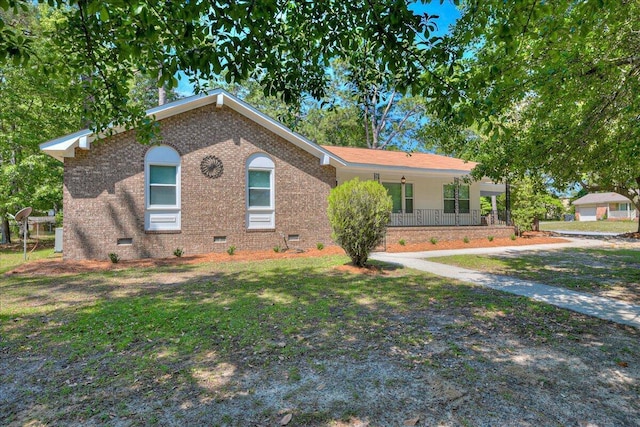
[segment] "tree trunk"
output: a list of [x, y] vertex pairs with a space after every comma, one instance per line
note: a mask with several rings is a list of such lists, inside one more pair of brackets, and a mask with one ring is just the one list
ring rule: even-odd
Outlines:
[[158, 90], [158, 105], [161, 106], [165, 104], [166, 102], [167, 95], [166, 90], [164, 87], [159, 87]]
[[11, 242], [11, 238], [9, 222], [8, 218], [7, 218], [3, 214], [2, 223], [2, 233], [1, 241], [0, 243], [5, 244], [10, 244]]

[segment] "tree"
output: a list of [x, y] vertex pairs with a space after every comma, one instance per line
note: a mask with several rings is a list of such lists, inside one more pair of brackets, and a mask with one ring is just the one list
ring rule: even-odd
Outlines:
[[26, 11], [15, 14], [0, 13], [4, 21], [10, 20], [15, 26], [31, 33], [33, 54], [37, 56], [40, 62], [38, 67], [23, 67], [7, 63], [0, 66], [0, 214], [2, 225], [2, 242], [7, 243], [11, 241], [8, 213], [14, 213], [20, 208], [31, 205], [36, 211], [59, 210], [62, 203], [62, 164], [48, 156], [41, 153], [37, 144], [43, 141], [77, 129], [80, 124], [82, 101], [79, 78], [50, 71], [55, 64], [64, 61], [63, 57], [43, 34], [52, 29], [55, 21], [61, 17], [59, 12], [53, 13], [45, 8], [28, 7]]
[[[462, 137], [445, 143], [445, 151], [475, 158], [482, 164], [474, 173], [499, 180], [507, 176], [523, 177], [530, 173], [547, 175], [555, 188], [564, 189], [578, 183], [590, 191], [614, 191], [627, 197], [640, 209], [640, 96], [640, 32], [637, 25], [640, 3], [632, 1], [586, 1], [544, 2], [528, 0], [506, 2], [499, 1], [468, 2], [452, 34], [443, 41], [441, 49], [449, 53], [447, 86], [449, 101], [439, 97], [431, 112], [439, 121]], [[473, 128], [486, 137], [469, 136], [465, 131]]]
[[[149, 75], [160, 75], [159, 86], [166, 85], [169, 90], [177, 85], [177, 72], [183, 72], [196, 85], [224, 72], [230, 81], [242, 82], [251, 77], [259, 81], [266, 94], [279, 96], [287, 103], [295, 101], [303, 92], [320, 100], [325, 94], [328, 62], [334, 58], [346, 56], [355, 49], [355, 34], [369, 42], [383, 64], [391, 73], [403, 75], [402, 90], [418, 84], [420, 71], [418, 48], [415, 42], [417, 33], [428, 30], [422, 24], [422, 18], [412, 12], [405, 1], [389, 0], [373, 0], [305, 2], [286, 0], [245, 0], [210, 2], [160, 2], [140, 0], [126, 2], [111, 0], [48, 0], [47, 2], [65, 13], [52, 35], [57, 45], [63, 49], [67, 60], [64, 66], [90, 78], [86, 80], [86, 90], [93, 98], [100, 100], [89, 113], [95, 130], [103, 130], [110, 125], [141, 126], [146, 123], [140, 110], [130, 106], [127, 85], [133, 73], [143, 71]], [[33, 38], [0, 21], [0, 60], [10, 58], [23, 65], [33, 59]], [[24, 7], [31, 3], [24, 0], [8, 0], [0, 3], [0, 8], [6, 9]]]
[[277, 97], [265, 95], [259, 83], [255, 79], [250, 79], [242, 83], [227, 83], [222, 77], [209, 82], [209, 87], [220, 87], [237, 96], [267, 115], [281, 122], [290, 128], [320, 145], [359, 146], [366, 146], [363, 127], [360, 118], [360, 111], [357, 105], [348, 98], [344, 97], [345, 90], [340, 88], [344, 80], [334, 79], [330, 82], [332, 89], [329, 91], [337, 96], [317, 101], [308, 96], [304, 96], [294, 103], [289, 105]]
[[392, 204], [391, 198], [384, 187], [376, 181], [360, 181], [356, 178], [332, 189], [328, 201], [328, 216], [332, 227], [334, 240], [342, 247], [355, 265], [361, 267], [365, 265], [370, 252], [381, 243], [390, 219]]
[[333, 61], [333, 71], [334, 79], [342, 81], [341, 85], [347, 88], [350, 94], [345, 97], [359, 107], [367, 147], [373, 149], [383, 149], [394, 145], [397, 147], [406, 146], [410, 151], [414, 146], [413, 132], [420, 127], [420, 120], [425, 109], [422, 97], [400, 93], [404, 76], [400, 73], [392, 73], [380, 59], [381, 53], [373, 51], [374, 47], [365, 39], [360, 39], [354, 50], [350, 52], [346, 59]]
[[536, 229], [539, 220], [545, 219], [549, 212], [560, 212], [564, 209], [562, 203], [558, 198], [551, 195], [547, 190], [545, 185], [539, 177], [527, 176], [512, 184], [512, 202], [511, 217], [513, 222], [517, 229], [519, 234]]
[[174, 101], [179, 99], [180, 95], [173, 89], [167, 90], [163, 87], [158, 88], [158, 81], [157, 76], [152, 76], [140, 73], [135, 73], [130, 84], [130, 102], [146, 110], [165, 103]]

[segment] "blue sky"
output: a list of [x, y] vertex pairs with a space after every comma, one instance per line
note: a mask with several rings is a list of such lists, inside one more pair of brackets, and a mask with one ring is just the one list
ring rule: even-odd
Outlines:
[[426, 5], [417, 2], [410, 5], [409, 8], [414, 11], [414, 13], [422, 15], [426, 12], [430, 15], [438, 15], [439, 17], [436, 21], [439, 30], [433, 34], [435, 35], [442, 36], [448, 32], [451, 25], [460, 17], [460, 13], [451, 0], [443, 0], [441, 5], [441, 0], [432, 0], [432, 2]]
[[[436, 21], [439, 30], [432, 34], [440, 36], [446, 34], [449, 30], [450, 26], [454, 24], [456, 20], [460, 17], [460, 13], [451, 0], [432, 0], [432, 2], [426, 5], [419, 2], [410, 4], [409, 7], [416, 14], [423, 15], [421, 14], [427, 13], [430, 15], [438, 15], [439, 17]], [[184, 96], [188, 96], [193, 95], [193, 87], [185, 76], [182, 75], [178, 85], [177, 91]]]

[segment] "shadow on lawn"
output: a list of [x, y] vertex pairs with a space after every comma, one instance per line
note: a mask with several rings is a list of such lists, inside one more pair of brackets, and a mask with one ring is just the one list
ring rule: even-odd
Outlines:
[[[472, 363], [513, 358], [495, 349], [484, 351], [480, 360], [466, 339], [492, 342], [499, 334], [511, 334], [524, 342], [512, 347], [587, 333], [603, 323], [512, 296], [503, 295], [418, 274], [351, 275], [329, 269], [339, 258], [270, 263], [247, 263], [243, 266], [213, 266], [211, 271], [191, 266], [73, 276], [64, 278], [14, 278], [1, 289], [12, 295], [15, 310], [0, 317], [5, 330], [1, 344], [4, 387], [0, 418], [21, 424], [33, 419], [45, 423], [186, 424], [245, 425], [277, 423], [287, 409], [295, 414], [295, 425], [325, 425], [332, 420], [351, 420], [361, 417], [383, 424], [400, 424], [414, 408], [448, 407], [466, 394], [456, 382], [461, 371], [475, 382]], [[433, 368], [444, 371], [446, 379], [435, 379]], [[22, 361], [18, 366], [8, 362], [17, 358]], [[500, 402], [505, 408], [514, 402]], [[440, 420], [434, 412], [432, 422]]]

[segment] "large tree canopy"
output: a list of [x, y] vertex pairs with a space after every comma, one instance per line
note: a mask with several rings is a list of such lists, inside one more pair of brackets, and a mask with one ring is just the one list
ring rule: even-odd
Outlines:
[[[33, 38], [31, 49], [41, 61], [41, 67], [22, 67], [8, 63], [0, 65], [0, 223], [3, 242], [10, 241], [8, 213], [14, 214], [20, 208], [31, 206], [37, 211], [46, 211], [50, 209], [60, 209], [62, 204], [62, 164], [39, 150], [38, 143], [75, 130], [80, 126], [82, 97], [77, 76], [70, 76], [63, 73], [45, 73], [50, 66], [64, 61], [60, 53], [43, 34], [50, 31], [61, 16], [59, 12], [51, 13], [46, 8], [38, 9], [31, 7], [26, 11], [9, 17], [14, 22], [19, 22], [21, 27], [27, 29]], [[8, 18], [0, 11], [0, 17]]]
[[[303, 2], [291, 0], [179, 1], [58, 0], [47, 0], [66, 14], [54, 34], [56, 41], [67, 53], [66, 65], [85, 75], [86, 88], [99, 103], [94, 103], [90, 116], [96, 128], [103, 128], [108, 124], [130, 124], [131, 117], [142, 117], [141, 112], [127, 107], [128, 95], [127, 84], [132, 74], [141, 71], [149, 75], [161, 75], [159, 85], [175, 86], [177, 72], [183, 72], [197, 87], [201, 82], [223, 74], [231, 81], [243, 81], [250, 77], [260, 81], [267, 94], [278, 95], [288, 102], [296, 102], [304, 92], [318, 99], [323, 96], [328, 77], [326, 70], [331, 59], [349, 56], [361, 39], [367, 41], [383, 66], [395, 75], [403, 75], [401, 91], [418, 83], [424, 53], [418, 54], [417, 36], [426, 30], [422, 17], [413, 13], [404, 0], [328, 0], [316, 2]], [[12, 58], [18, 62], [33, 59], [36, 55], [31, 48], [30, 35], [12, 23], [0, 21], [0, 58]], [[29, 0], [0, 0], [0, 9], [17, 8], [30, 4]]]
[[468, 2], [455, 29], [444, 41], [441, 48], [450, 54], [448, 85], [451, 102], [442, 104], [431, 112], [438, 117], [432, 123], [430, 136], [436, 135], [443, 151], [479, 160], [482, 164], [475, 173], [498, 179], [530, 173], [543, 174], [559, 189], [580, 182], [592, 190], [602, 189], [618, 192], [632, 199], [639, 209], [640, 160], [640, 2], [620, 0], [548, 1], [528, 0], [508, 2]]

